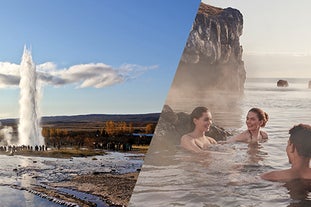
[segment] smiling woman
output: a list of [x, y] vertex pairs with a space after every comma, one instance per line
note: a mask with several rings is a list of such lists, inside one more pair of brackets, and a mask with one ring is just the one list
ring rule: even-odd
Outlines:
[[190, 116], [191, 117], [190, 119], [192, 127], [192, 131], [189, 133], [182, 136], [181, 141], [181, 146], [185, 149], [194, 152], [204, 152], [207, 148], [209, 146], [212, 144], [217, 144], [216, 140], [212, 138], [205, 135], [205, 132], [209, 131], [209, 129], [212, 123], [212, 116], [210, 111], [205, 107], [196, 107], [192, 112]]
[[247, 130], [235, 136], [230, 138], [227, 142], [243, 142], [252, 143], [263, 142], [267, 140], [268, 136], [266, 132], [260, 130], [261, 127], [265, 127], [266, 124], [269, 118], [267, 113], [262, 110], [262, 109], [257, 108], [253, 108], [251, 109], [250, 109], [247, 115], [246, 120]]

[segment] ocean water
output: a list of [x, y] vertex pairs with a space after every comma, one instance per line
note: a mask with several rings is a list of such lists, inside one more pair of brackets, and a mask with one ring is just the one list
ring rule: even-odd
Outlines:
[[290, 183], [273, 182], [262, 180], [260, 174], [273, 170], [290, 168], [285, 150], [289, 135], [288, 130], [293, 126], [300, 123], [311, 124], [311, 89], [307, 89], [309, 79], [288, 79], [289, 87], [285, 88], [276, 87], [277, 79], [271, 78], [267, 79], [255, 78], [246, 80], [244, 94], [240, 95], [229, 93], [205, 91], [194, 91], [190, 97], [176, 91], [170, 91], [166, 103], [176, 112], [185, 112], [189, 113], [197, 106], [202, 105], [206, 106], [211, 110], [214, 123], [235, 134], [241, 132], [246, 129], [245, 118], [249, 109], [253, 107], [259, 107], [268, 113], [270, 118], [264, 130], [269, 134], [269, 140], [255, 147], [244, 143], [217, 145], [212, 147], [209, 154], [205, 156], [191, 154], [180, 148], [178, 144], [174, 146], [170, 146], [168, 141], [170, 137], [159, 138], [156, 134], [147, 155], [132, 196], [129, 206], [145, 206], [146, 202], [150, 206], [200, 206], [204, 207], [233, 206], [241, 207], [262, 206], [273, 206], [304, 207], [311, 206], [311, 200], [310, 183], [304, 183], [296, 180]]

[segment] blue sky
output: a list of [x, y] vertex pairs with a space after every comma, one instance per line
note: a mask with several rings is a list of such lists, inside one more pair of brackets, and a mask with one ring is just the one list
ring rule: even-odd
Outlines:
[[[8, 74], [16, 74], [17, 68], [20, 63], [24, 47], [30, 48], [33, 60], [37, 66], [37, 71], [44, 72], [48, 74], [57, 74], [61, 77], [69, 77], [73, 80], [60, 84], [52, 81], [46, 82], [42, 90], [42, 97], [40, 103], [40, 108], [42, 115], [62, 115], [100, 113], [118, 114], [160, 112], [171, 84], [184, 47], [200, 2], [199, 0], [181, 0], [175, 1], [159, 0], [155, 1], [147, 0], [96, 0], [84, 1], [68, 0], [38, 1], [34, 0], [24, 1], [11, 0], [2, 2], [0, 10], [0, 24], [1, 28], [0, 41], [0, 91], [1, 95], [0, 112], [0, 119], [18, 117], [19, 103], [19, 86], [8, 80]], [[109, 82], [94, 76], [90, 77], [94, 67], [108, 74]], [[77, 75], [74, 70], [83, 71]], [[84, 82], [84, 76], [90, 79]], [[117, 80], [116, 76], [122, 78]]]
[[237, 0], [203, 0], [204, 3], [223, 8], [232, 7], [238, 9], [243, 15], [244, 22], [243, 27], [243, 35], [239, 38], [243, 48], [243, 58], [247, 72], [247, 77], [267, 77], [288, 78], [292, 77], [301, 78], [311, 78], [311, 27], [309, 26], [311, 21], [311, 12], [310, 14], [311, 2], [307, 0], [294, 1], [290, 0]]

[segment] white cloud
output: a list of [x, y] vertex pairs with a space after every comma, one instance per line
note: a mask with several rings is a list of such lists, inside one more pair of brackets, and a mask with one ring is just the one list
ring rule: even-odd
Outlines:
[[[157, 68], [157, 66], [143, 66], [132, 64], [126, 64], [122, 65], [118, 68], [114, 68], [110, 66], [103, 63], [92, 63], [86, 64], [74, 65], [68, 68], [62, 69], [57, 69], [57, 66], [51, 62], [47, 62], [36, 66], [38, 77], [43, 83], [55, 86], [60, 86], [68, 84], [74, 84], [78, 88], [84, 88], [88, 87], [101, 88], [121, 83], [127, 81], [127, 80], [136, 78], [140, 75], [149, 70]], [[0, 62], [0, 88], [5, 88], [18, 86], [20, 78], [20, 65], [12, 63], [4, 62]]]
[[19, 84], [19, 73], [18, 68], [19, 70], [19, 65], [10, 63], [8, 62], [0, 62], [0, 88], [4, 88], [13, 86]]

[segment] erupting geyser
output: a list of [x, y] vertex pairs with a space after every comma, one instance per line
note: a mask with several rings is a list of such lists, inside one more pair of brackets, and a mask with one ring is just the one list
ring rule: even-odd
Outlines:
[[28, 145], [32, 146], [39, 145], [44, 145], [44, 139], [41, 134], [41, 128], [39, 125], [40, 121], [40, 117], [38, 112], [38, 96], [36, 67], [32, 60], [31, 52], [25, 47], [24, 50], [20, 67], [20, 81], [19, 85], [20, 89], [20, 98], [19, 102], [20, 106], [20, 115], [18, 128], [19, 140], [19, 145]]

